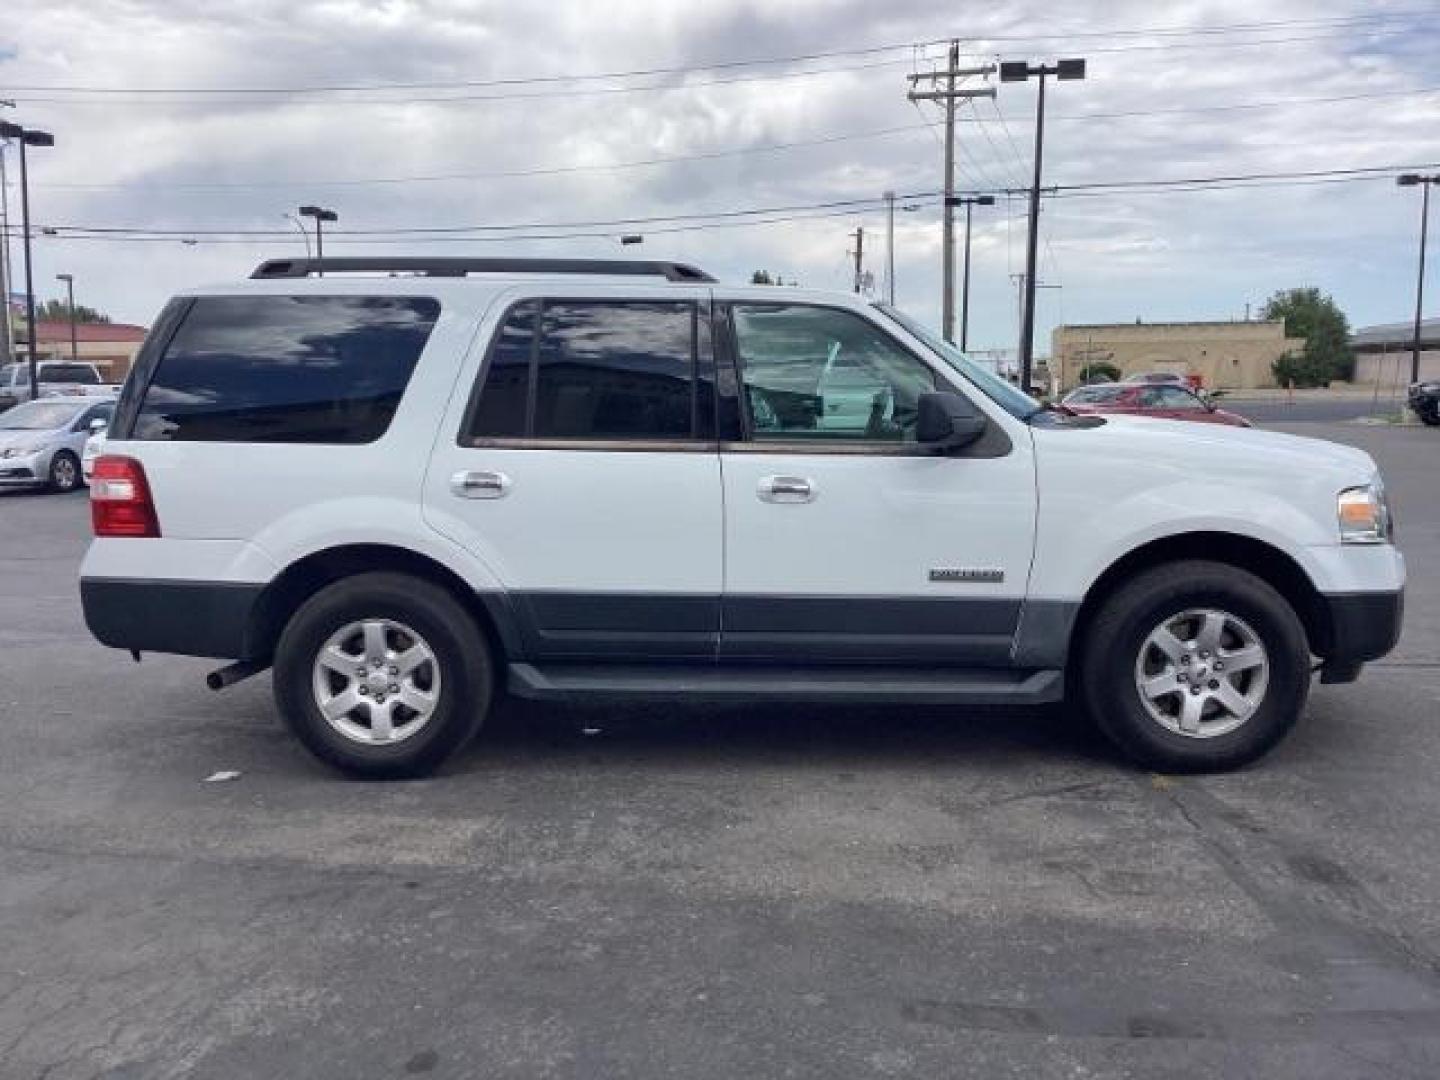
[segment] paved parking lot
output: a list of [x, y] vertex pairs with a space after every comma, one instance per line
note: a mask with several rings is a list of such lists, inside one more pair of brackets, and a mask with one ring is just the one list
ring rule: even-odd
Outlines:
[[[1258, 768], [1219, 778], [1166, 778], [1127, 770], [1070, 715], [790, 709], [570, 711], [506, 707], [471, 752], [436, 780], [388, 785], [344, 781], [318, 767], [280, 730], [263, 676], [216, 696], [202, 686], [207, 661], [148, 657], [142, 665], [90, 642], [80, 619], [74, 579], [88, 529], [84, 497], [0, 495], [0, 1077], [849, 1077], [1435, 1077], [1440, 1066], [1440, 432], [1297, 423], [1292, 429], [1364, 445], [1388, 471], [1412, 576], [1407, 629], [1398, 652], [1352, 686], [1317, 688], [1296, 735]], [[242, 772], [233, 783], [201, 782], [220, 768]]]

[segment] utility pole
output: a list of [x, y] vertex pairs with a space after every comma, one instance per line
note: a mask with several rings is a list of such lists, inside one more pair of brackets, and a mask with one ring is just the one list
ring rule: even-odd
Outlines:
[[64, 282], [67, 286], [68, 298], [67, 308], [68, 312], [71, 344], [71, 362], [78, 362], [78, 347], [77, 320], [74, 296], [74, 279], [73, 274], [67, 273], [57, 274], [57, 280]]
[[894, 241], [895, 191], [885, 191], [884, 196], [887, 206], [886, 282], [888, 303], [893, 306], [895, 301]]
[[[995, 87], [958, 89], [956, 80], [971, 76], [988, 76], [997, 70], [993, 64], [963, 69], [959, 67], [959, 40], [950, 40], [947, 68], [923, 74], [912, 74], [906, 77], [913, 86], [907, 96], [910, 101], [934, 100], [942, 102], [945, 110], [944, 197], [942, 235], [942, 335], [948, 342], [954, 340], [954, 220], [955, 192], [954, 177], [956, 104], [958, 100], [996, 96]], [[932, 89], [923, 91], [913, 88], [926, 79], [931, 83]]]
[[1025, 291], [1021, 336], [1019, 345], [1022, 388], [1028, 390], [1033, 354], [1035, 299], [1034, 291], [1037, 269], [1037, 248], [1042, 169], [1045, 93], [1047, 75], [1055, 75], [1060, 81], [1085, 79], [1086, 63], [1085, 59], [1065, 59], [1052, 65], [1030, 64], [1024, 61], [1001, 63], [1000, 68], [1002, 82], [1026, 81], [1031, 76], [1038, 77], [1037, 109], [1034, 148], [1034, 170], [1030, 196]]
[[854, 276], [853, 291], [857, 294], [862, 292], [863, 272], [863, 226], [858, 226], [853, 234], [855, 241], [855, 246], [852, 254], [854, 258]]
[[1440, 183], [1440, 174], [1425, 176], [1417, 174], [1405, 174], [1397, 178], [1398, 186], [1422, 186], [1422, 201], [1415, 311], [1413, 327], [1411, 368], [1410, 382], [1419, 382], [1420, 355], [1421, 349], [1423, 304], [1430, 186]]

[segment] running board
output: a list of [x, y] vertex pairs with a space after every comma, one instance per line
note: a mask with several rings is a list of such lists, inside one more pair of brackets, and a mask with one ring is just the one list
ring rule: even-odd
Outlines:
[[836, 666], [828, 668], [604, 665], [509, 663], [507, 688], [516, 696], [529, 699], [576, 702], [692, 699], [697, 702], [812, 702], [872, 704], [1038, 705], [1063, 699], [1063, 671], [1051, 670], [967, 669], [950, 670]]

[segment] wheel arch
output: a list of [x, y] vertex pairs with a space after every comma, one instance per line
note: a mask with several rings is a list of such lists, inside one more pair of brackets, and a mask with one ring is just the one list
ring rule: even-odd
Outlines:
[[1134, 575], [1165, 563], [1197, 559], [1229, 565], [1259, 575], [1280, 593], [1302, 622], [1311, 654], [1326, 656], [1333, 636], [1328, 607], [1304, 569], [1288, 554], [1270, 543], [1247, 536], [1220, 531], [1200, 531], [1162, 537], [1138, 546], [1111, 563], [1089, 587], [1075, 617], [1067, 655], [1067, 669], [1073, 669], [1089, 627], [1105, 600]]
[[359, 543], [333, 546], [309, 554], [290, 564], [265, 587], [252, 608], [246, 631], [246, 652], [251, 657], [270, 659], [283, 628], [301, 605], [318, 591], [335, 582], [360, 573], [386, 571], [408, 574], [434, 583], [453, 595], [480, 627], [501, 672], [504, 659], [513, 653], [515, 643], [502, 594], [483, 595], [470, 586], [458, 573], [432, 557], [407, 548], [387, 544]]

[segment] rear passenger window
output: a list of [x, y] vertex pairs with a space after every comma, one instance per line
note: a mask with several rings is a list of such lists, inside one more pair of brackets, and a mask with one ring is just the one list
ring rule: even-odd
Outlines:
[[522, 303], [510, 311], [490, 347], [482, 387], [466, 432], [471, 439], [525, 435], [545, 439], [684, 439], [695, 435], [699, 405], [696, 377], [698, 323], [696, 306], [690, 302], [558, 300]]
[[356, 444], [375, 441], [387, 430], [417, 361], [440, 313], [439, 302], [429, 298], [338, 296], [205, 297], [195, 301], [159, 361], [141, 402], [131, 437], [138, 440], [232, 442]]

